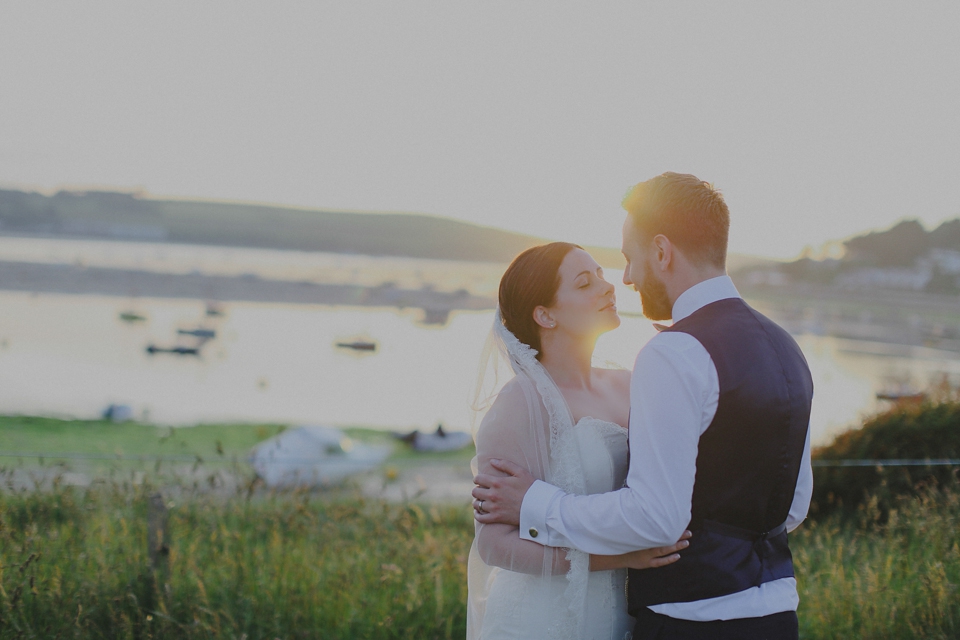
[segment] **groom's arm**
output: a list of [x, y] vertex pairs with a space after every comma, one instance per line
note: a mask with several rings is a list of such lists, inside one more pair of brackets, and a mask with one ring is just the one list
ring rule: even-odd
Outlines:
[[796, 488], [786, 523], [787, 531], [790, 532], [797, 528], [807, 516], [812, 496], [813, 486], [813, 478], [811, 456], [811, 434], [809, 424], [807, 432]]
[[[670, 480], [671, 469], [662, 467], [661, 460], [670, 460], [669, 456], [655, 456], [653, 460], [648, 459], [651, 452], [665, 451], [672, 443], [659, 440], [666, 433], [648, 430], [657, 418], [656, 411], [664, 409], [651, 394], [663, 393], [669, 395], [675, 378], [664, 378], [665, 386], [657, 387], [657, 379], [645, 380], [636, 373], [656, 371], [657, 359], [652, 354], [641, 354], [635, 374], [632, 398], [654, 408], [654, 412], [634, 413], [638, 420], [631, 419], [631, 451], [643, 458], [637, 465], [631, 458], [631, 474], [627, 481], [630, 488], [616, 493], [626, 494], [620, 502], [621, 510], [627, 512], [621, 518], [625, 524], [636, 523], [632, 530], [622, 529], [623, 535], [636, 534], [635, 541], [652, 545], [657, 534], [668, 540], [680, 520], [689, 521], [689, 512], [671, 514], [667, 508], [656, 497], [672, 495], [662, 487], [658, 493], [653, 474], [644, 473], [644, 469], [659, 469], [657, 476], [666, 479], [668, 489], [672, 481], [680, 490], [672, 493], [678, 505], [689, 481], [692, 496], [692, 481], [689, 475], [681, 476], [682, 464], [673, 468], [674, 480]], [[555, 487], [537, 480], [524, 497], [520, 512], [521, 536], [531, 540], [530, 528], [538, 530], [536, 539], [545, 544], [594, 550], [594, 543], [605, 544], [604, 549], [616, 549], [616, 540], [605, 540], [600, 537], [607, 527], [605, 513], [595, 509], [599, 496], [589, 496], [583, 499], [565, 494]], [[811, 434], [808, 426], [797, 483], [786, 523], [788, 532], [798, 527], [806, 517], [812, 497], [813, 481], [811, 458]], [[631, 518], [627, 508], [631, 504], [645, 511], [650, 521], [663, 523], [659, 530], [644, 529], [645, 518]], [[716, 409], [716, 397], [708, 398], [705, 407], [703, 429], [708, 426]], [[681, 450], [673, 455], [689, 461], [689, 443], [673, 442]], [[636, 495], [626, 493], [639, 486], [648, 487]], [[702, 358], [696, 356], [694, 348], [688, 362], [695, 363]], [[715, 369], [711, 360], [707, 368], [715, 375]], [[660, 420], [669, 421], [671, 416], [660, 416]], [[633, 402], [633, 412], [642, 408]], [[596, 518], [596, 525], [591, 524], [590, 518]], [[649, 436], [636, 439], [635, 434]], [[653, 499], [643, 501], [645, 494]], [[677, 414], [672, 418], [679, 420], [681, 416]]]
[[699, 437], [714, 418], [719, 394], [716, 369], [709, 355], [700, 343], [687, 334], [669, 333], [656, 336], [638, 355], [631, 382], [630, 463], [626, 487], [614, 492], [584, 496], [571, 495], [541, 481], [535, 481], [523, 498], [520, 510], [520, 534], [522, 538], [550, 546], [571, 547], [596, 554], [618, 554], [633, 550], [668, 545], [679, 539], [690, 520]]

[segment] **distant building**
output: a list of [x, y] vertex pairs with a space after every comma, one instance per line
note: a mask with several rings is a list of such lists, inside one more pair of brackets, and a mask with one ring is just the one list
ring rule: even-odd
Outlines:
[[960, 274], [960, 251], [947, 249], [932, 249], [929, 254], [930, 261], [943, 273], [954, 275]]
[[904, 289], [909, 290], [924, 290], [933, 275], [929, 267], [917, 267], [915, 268], [874, 268], [860, 269], [839, 275], [834, 282], [836, 286], [850, 289], [873, 288]]

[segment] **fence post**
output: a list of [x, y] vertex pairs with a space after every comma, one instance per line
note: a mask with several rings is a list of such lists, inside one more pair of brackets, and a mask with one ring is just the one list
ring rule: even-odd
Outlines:
[[162, 496], [159, 492], [151, 495], [148, 504], [148, 515], [147, 522], [148, 526], [147, 537], [148, 553], [151, 569], [155, 574], [158, 570], [164, 576], [168, 565], [169, 553], [168, 512]]

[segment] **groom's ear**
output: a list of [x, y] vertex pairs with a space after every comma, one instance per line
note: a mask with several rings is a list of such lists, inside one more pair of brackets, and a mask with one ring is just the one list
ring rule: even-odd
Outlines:
[[546, 307], [541, 305], [534, 308], [533, 315], [534, 320], [541, 328], [554, 328], [557, 324]]
[[663, 270], [670, 266], [674, 256], [674, 246], [664, 234], [659, 234], [653, 238], [654, 257], [656, 264]]

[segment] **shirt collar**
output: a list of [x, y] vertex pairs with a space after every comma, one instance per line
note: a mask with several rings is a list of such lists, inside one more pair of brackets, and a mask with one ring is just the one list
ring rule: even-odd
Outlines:
[[692, 314], [701, 308], [716, 301], [733, 298], [740, 298], [741, 296], [729, 276], [723, 275], [703, 281], [689, 288], [678, 297], [673, 306], [672, 313], [674, 323], [678, 322]]

